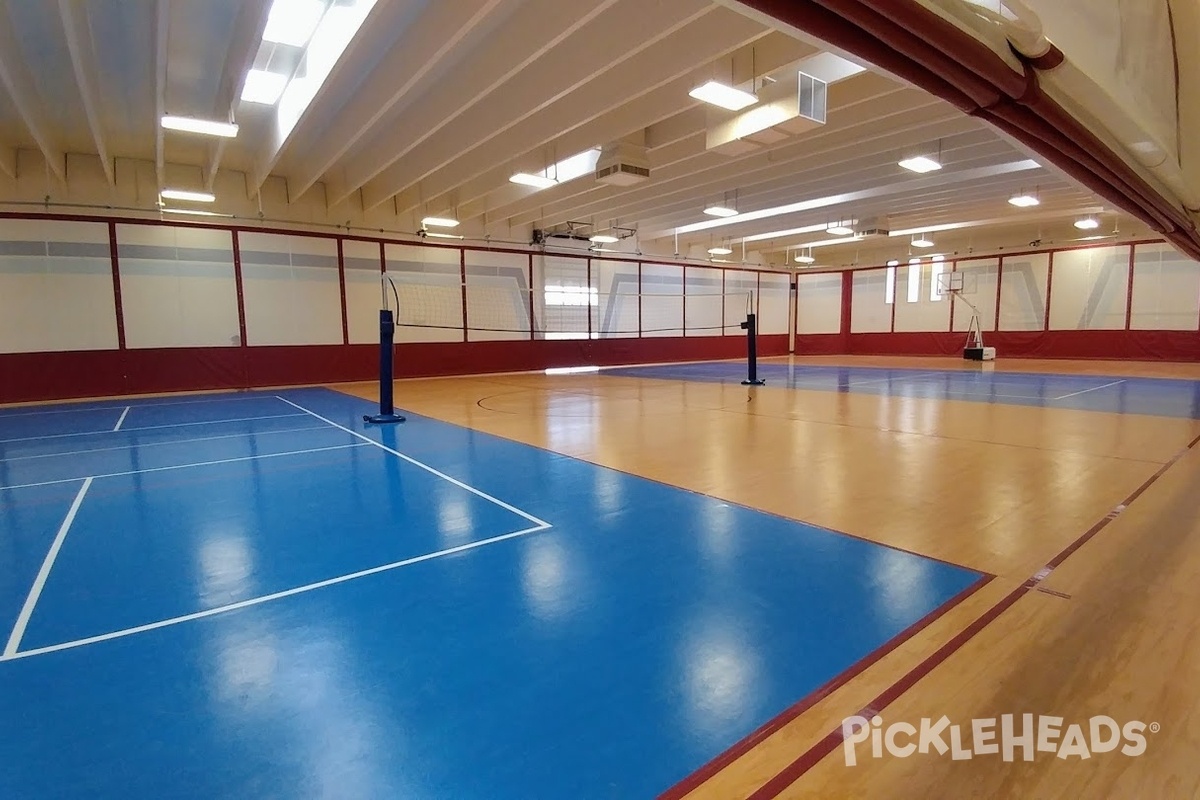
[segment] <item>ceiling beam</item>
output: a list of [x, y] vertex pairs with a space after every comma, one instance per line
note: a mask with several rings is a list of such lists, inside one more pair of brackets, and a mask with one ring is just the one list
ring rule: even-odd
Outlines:
[[[485, 98], [499, 96], [498, 88], [520, 75], [530, 75], [536, 71], [526, 69], [538, 58], [606, 12], [618, 0], [598, 0], [582, 15], [577, 5], [556, 0], [526, 0], [472, 52], [468, 54], [431, 89], [426, 90], [403, 115], [388, 115], [373, 136], [331, 173], [328, 187], [330, 205], [339, 203], [425, 141], [440, 134], [463, 114]], [[398, 127], [406, 132], [401, 138], [394, 134]], [[523, 47], [513, 46], [516, 42], [529, 43]], [[479, 135], [480, 130], [471, 130], [471, 136]]]
[[306, 192], [347, 153], [401, 103], [411, 103], [417, 90], [439, 63], [486, 19], [508, 0], [454, 0], [432, 3], [405, 34], [403, 42], [392, 48], [373, 71], [368, 83], [349, 98], [317, 140], [306, 147], [301, 134], [297, 136], [296, 149], [304, 155], [295, 173], [288, 177], [294, 198]]
[[165, 112], [165, 101], [167, 77], [167, 52], [169, 36], [169, 26], [171, 0], [157, 0], [155, 7], [155, 95], [154, 100], [155, 116], [153, 122], [155, 133], [155, 168], [156, 192], [164, 188], [165, 174], [165, 153], [164, 130], [160, 121]]
[[[232, 119], [248, 72], [254, 65], [271, 6], [271, 0], [247, 0], [240, 4], [237, 20], [234, 26], [234, 36], [227, 49], [214, 108], [214, 119]], [[209, 157], [204, 173], [205, 187], [210, 193], [213, 189], [221, 160], [228, 140], [220, 137], [210, 148]]]
[[0, 82], [6, 89], [24, 125], [36, 143], [51, 170], [60, 180], [65, 181], [66, 169], [65, 153], [56, 143], [50, 132], [50, 125], [41, 112], [42, 102], [38, 95], [32, 74], [21, 56], [22, 49], [14, 32], [8, 5], [11, 0], [0, 0]]
[[115, 175], [114, 166], [109, 156], [105, 134], [99, 113], [99, 90], [96, 84], [99, 68], [97, 63], [88, 15], [88, 5], [86, 0], [58, 0], [58, 7], [77, 88], [81, 96], [83, 107], [96, 151], [100, 159], [106, 179], [110, 187], [115, 186]]
[[[573, 98], [571, 94], [598, 77], [622, 71], [620, 66], [715, 10], [736, 33], [735, 42], [761, 35], [762, 26], [717, 8], [702, 0], [621, 0], [610, 12], [613, 19], [637, 19], [637, 26], [590, 26], [579, 31], [540, 58], [534, 67], [513, 77], [505, 86], [462, 114], [457, 123], [435, 137], [429, 138], [380, 172], [362, 187], [365, 208], [373, 208], [459, 158], [460, 154], [492, 140], [539, 112], [558, 105], [587, 107], [587, 91]], [[611, 82], [599, 85], [628, 94], [629, 81], [613, 78]], [[607, 98], [597, 98], [595, 106], [603, 110]], [[661, 53], [668, 54], [670, 49], [663, 46]]]

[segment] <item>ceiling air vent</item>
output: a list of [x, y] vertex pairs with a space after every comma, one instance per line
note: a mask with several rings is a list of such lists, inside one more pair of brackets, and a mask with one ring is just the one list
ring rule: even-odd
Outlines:
[[597, 163], [595, 175], [597, 181], [611, 185], [626, 186], [644, 182], [650, 178], [650, 167], [645, 147], [625, 143], [604, 147]]

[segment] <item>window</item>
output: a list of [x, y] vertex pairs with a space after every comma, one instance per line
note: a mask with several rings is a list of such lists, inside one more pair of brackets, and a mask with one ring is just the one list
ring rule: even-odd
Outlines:
[[885, 304], [893, 304], [895, 299], [896, 267], [888, 267], [886, 271], [885, 286]]
[[945, 269], [945, 264], [941, 262], [936, 262], [932, 264], [931, 277], [930, 302], [939, 302], [944, 298], [941, 289], [940, 277], [943, 273]]
[[921, 267], [920, 263], [911, 263], [909, 267], [908, 276], [908, 283], [907, 302], [912, 303], [919, 302], [920, 293]]

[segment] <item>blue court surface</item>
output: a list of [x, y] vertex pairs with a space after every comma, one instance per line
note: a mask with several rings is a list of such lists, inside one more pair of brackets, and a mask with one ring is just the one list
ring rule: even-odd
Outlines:
[[239, 798], [638, 798], [654, 796], [982, 580], [981, 574], [413, 414], [404, 426], [364, 427], [371, 404], [322, 388], [3, 410], [0, 415], [0, 710], [0, 798]]
[[[759, 363], [757, 376], [771, 386], [805, 390], [864, 393], [900, 397], [968, 401], [1200, 419], [1200, 381], [1152, 378], [1124, 378], [1089, 375], [1065, 375], [1000, 371], [930, 370], [865, 367], [818, 366]], [[745, 362], [723, 361], [606, 369], [601, 374], [644, 378], [729, 383], [737, 383], [747, 378]]]

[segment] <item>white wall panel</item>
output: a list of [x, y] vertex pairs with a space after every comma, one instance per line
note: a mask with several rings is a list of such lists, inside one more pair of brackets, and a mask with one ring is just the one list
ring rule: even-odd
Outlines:
[[116, 349], [118, 344], [108, 229], [107, 225], [99, 223], [22, 220], [0, 220], [0, 353]]
[[807, 274], [799, 273], [797, 277], [797, 332], [801, 334], [826, 334], [839, 333], [841, 329], [842, 299], [842, 275], [838, 273]]
[[469, 251], [465, 252], [468, 341], [525, 340], [530, 339], [530, 315], [529, 264], [528, 255], [498, 252]]
[[377, 242], [346, 240], [343, 244], [343, 258], [346, 286], [346, 307], [349, 342], [353, 344], [377, 344], [379, 340], [379, 312], [382, 304], [381, 287], [381, 262], [380, 247]]
[[[891, 332], [893, 306], [886, 302], [887, 269], [857, 271], [853, 273], [852, 286], [851, 333], [873, 332]], [[902, 281], [898, 281], [896, 289], [896, 302], [900, 299]]]
[[687, 336], [721, 336], [724, 325], [723, 318], [723, 295], [722, 270], [715, 268], [689, 266], [685, 272], [685, 332]]
[[1200, 263], [1186, 257], [1169, 244], [1135, 245], [1131, 316], [1131, 328], [1141, 330], [1197, 330], [1200, 313]]
[[593, 283], [589, 285], [588, 258], [562, 255], [534, 255], [534, 308], [537, 339], [588, 339], [589, 322], [598, 303], [598, 291]]
[[1002, 263], [999, 326], [1001, 331], [1034, 331], [1043, 329], [1045, 320], [1049, 261], [1049, 254], [1042, 253], [1025, 256], [1005, 256]]
[[950, 328], [950, 298], [934, 292], [935, 285], [934, 274], [948, 269], [948, 265], [924, 262], [914, 265], [905, 265], [897, 269], [897, 284], [894, 328], [895, 332], [947, 332]]
[[[459, 342], [464, 341], [461, 262], [460, 250], [452, 248], [425, 247], [387, 243], [385, 247], [385, 264], [388, 277], [394, 282], [399, 299], [396, 336], [396, 342]], [[392, 289], [389, 285], [389, 303], [394, 304], [395, 300], [390, 297]]]
[[598, 304], [592, 307], [593, 315], [592, 329], [602, 338], [628, 338], [637, 336], [639, 325], [638, 264], [633, 262], [599, 259], [592, 259], [592, 286], [598, 291]]
[[116, 227], [126, 339], [128, 348], [199, 347], [236, 346], [240, 344], [240, 334], [231, 232], [222, 230], [150, 225], [121, 224]]
[[1129, 262], [1130, 246], [1115, 246], [1063, 251], [1055, 253], [1051, 289], [1050, 330], [1124, 329], [1128, 296]]
[[642, 325], [643, 335], [647, 337], [682, 337], [683, 307], [683, 267], [675, 265], [655, 264], [642, 264]]
[[[761, 279], [758, 306], [758, 331], [762, 334], [787, 334], [790, 317], [791, 276], [787, 273], [772, 273], [764, 272], [759, 275]], [[741, 333], [735, 329], [735, 333]]]
[[967, 301], [979, 310], [981, 330], [994, 332], [996, 320], [996, 285], [999, 275], [999, 258], [990, 258], [965, 260], [957, 262], [955, 271], [963, 274], [963, 290], [962, 299], [947, 299], [955, 304], [953, 315], [953, 331], [967, 332], [973, 313], [972, 309], [962, 301]]
[[342, 340], [341, 293], [338, 270], [336, 239], [243, 232], [239, 236], [239, 253], [242, 272], [247, 338], [250, 345], [301, 345], [340, 344]]

